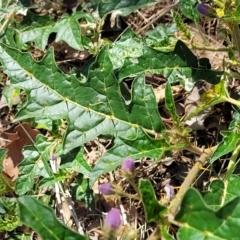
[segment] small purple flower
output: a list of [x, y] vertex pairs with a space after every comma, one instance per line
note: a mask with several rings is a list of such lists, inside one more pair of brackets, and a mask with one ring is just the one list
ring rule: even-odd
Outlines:
[[109, 183], [104, 183], [99, 186], [99, 190], [102, 194], [107, 195], [111, 195], [115, 193], [115, 191], [113, 185]]
[[175, 195], [173, 186], [167, 183], [164, 188], [165, 193], [166, 191], [166, 196], [165, 196], [167, 200], [172, 200], [174, 196]]
[[215, 12], [213, 8], [210, 6], [206, 4], [202, 3], [200, 4], [198, 4], [197, 7], [197, 11], [201, 14], [205, 16], [212, 16], [212, 13]]
[[122, 167], [121, 167], [123, 172], [126, 173], [131, 173], [133, 172], [135, 168], [135, 164], [134, 160], [130, 158], [126, 158], [122, 163]]
[[107, 229], [110, 229], [114, 231], [120, 226], [121, 222], [121, 215], [119, 209], [113, 208], [108, 212], [105, 222], [105, 225]]

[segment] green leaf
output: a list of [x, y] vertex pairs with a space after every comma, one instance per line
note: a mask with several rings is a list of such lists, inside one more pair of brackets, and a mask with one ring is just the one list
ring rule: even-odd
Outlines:
[[130, 14], [130, 13], [135, 11], [141, 8], [154, 5], [157, 2], [154, 0], [127, 0], [121, 1], [117, 0], [116, 0], [109, 1], [101, 1], [98, 6], [98, 10], [100, 17], [102, 17], [106, 14], [108, 14], [113, 11], [117, 11], [116, 10], [120, 13], [117, 15], [126, 16]]
[[177, 40], [174, 35], [174, 33], [178, 31], [177, 27], [175, 23], [174, 22], [171, 26], [167, 27], [165, 25], [161, 24], [157, 25], [157, 27], [153, 29], [146, 32], [146, 42], [147, 46], [151, 47], [159, 51], [173, 51], [174, 48]]
[[18, 208], [17, 203], [15, 198], [9, 198], [2, 196], [0, 199], [0, 230], [1, 232], [6, 231], [12, 231], [21, 225], [20, 218], [19, 220], [18, 213]]
[[202, 195], [204, 200], [208, 206], [215, 210], [217, 210], [222, 204], [222, 200], [224, 192], [224, 182], [220, 180], [213, 180], [209, 186], [208, 191], [202, 192]]
[[194, 81], [198, 81], [199, 79], [203, 79], [212, 84], [218, 84], [223, 73], [223, 71], [217, 71], [211, 70], [211, 65], [209, 61], [209, 59], [205, 58], [197, 59], [197, 58], [191, 51], [183, 42], [179, 40], [176, 45], [174, 51], [182, 60], [183, 61], [190, 67], [192, 71], [191, 76], [192, 77]]
[[42, 135], [37, 135], [36, 140], [35, 146], [28, 146], [23, 150], [24, 160], [18, 165], [19, 171], [20, 172], [17, 179], [16, 183], [15, 190], [18, 195], [22, 195], [29, 191], [33, 188], [34, 182], [34, 180], [36, 176], [40, 176], [49, 177], [48, 169], [46, 169], [43, 161], [47, 159], [49, 159], [51, 142], [48, 142], [46, 137]]
[[51, 119], [41, 118], [36, 118], [35, 120], [36, 124], [35, 128], [38, 129], [43, 129], [51, 131], [53, 130], [53, 121]]
[[200, 17], [200, 15], [196, 9], [197, 4], [199, 3], [198, 0], [180, 0], [179, 5], [184, 15], [188, 18], [194, 21], [198, 21]]
[[23, 196], [18, 198], [19, 212], [20, 216], [20, 220], [25, 224], [29, 226], [37, 232], [43, 239], [60, 240], [87, 240], [87, 238], [78, 234], [78, 233], [74, 232], [63, 225], [57, 220], [52, 209], [49, 207], [43, 204], [39, 201], [31, 197], [27, 196]]
[[237, 144], [238, 144], [240, 138], [240, 134], [228, 131], [222, 131], [220, 132], [223, 137], [223, 139], [217, 147], [217, 148], [214, 152], [210, 160], [210, 162], [211, 164], [219, 158], [224, 155], [228, 153], [229, 153], [235, 149]]
[[72, 194], [72, 199], [73, 201], [77, 200], [84, 201], [85, 204], [88, 209], [92, 211], [95, 209], [95, 202], [93, 190], [90, 187], [89, 183], [89, 179], [85, 179], [83, 175], [81, 174], [79, 174], [76, 178], [76, 182], [75, 182], [71, 184]]
[[17, 115], [15, 120], [19, 120], [44, 116], [53, 119], [66, 119], [68, 123], [68, 127], [65, 136], [64, 147], [65, 153], [93, 139], [101, 134], [110, 134], [116, 137], [123, 137], [131, 139], [136, 138], [138, 129], [143, 128], [147, 131], [151, 131], [159, 133], [165, 128], [159, 115], [154, 93], [151, 86], [145, 85], [143, 76], [139, 76], [134, 82], [132, 88], [132, 97], [131, 102], [126, 103], [121, 93], [118, 81], [115, 79], [111, 62], [109, 58], [107, 48], [103, 49], [99, 54], [95, 63], [91, 65], [88, 75], [88, 80], [83, 83], [79, 82], [73, 75], [69, 76], [60, 72], [57, 68], [54, 61], [53, 50], [50, 50], [41, 62], [35, 62], [29, 54], [22, 53], [10, 48], [4, 46], [0, 48], [0, 61], [2, 62], [4, 71], [11, 77], [11, 83], [20, 88], [25, 89], [28, 99], [28, 101]]
[[40, 182], [38, 186], [39, 188], [52, 187], [53, 187], [55, 183], [62, 181], [63, 181], [68, 178], [69, 178], [69, 173], [68, 173], [61, 171], [58, 173], [54, 174], [54, 176], [48, 177], [43, 178]]
[[[50, 33], [57, 33], [55, 41], [57, 42], [62, 40], [66, 42], [69, 46], [77, 50], [82, 50], [89, 47], [90, 40], [86, 37], [81, 35], [81, 30], [79, 25], [78, 20], [84, 18], [92, 21], [92, 18], [87, 13], [81, 12], [75, 12], [70, 16], [66, 14], [62, 16], [60, 20], [55, 23], [51, 21], [46, 22], [37, 28], [35, 27], [29, 30], [21, 32], [19, 38], [21, 43], [25, 43], [30, 41], [34, 41], [38, 47], [42, 50], [44, 50], [47, 44]], [[46, 18], [44, 16], [44, 21]], [[39, 19], [42, 17], [38, 17]]]
[[232, 120], [229, 126], [229, 129], [231, 132], [240, 133], [240, 113], [238, 110], [233, 114], [232, 119]]
[[12, 107], [14, 103], [14, 98], [19, 97], [20, 93], [20, 89], [16, 88], [15, 88], [11, 85], [5, 85], [3, 89], [2, 93], [4, 96], [7, 102], [9, 108], [13, 108]]
[[3, 160], [4, 160], [6, 155], [8, 151], [8, 149], [6, 149], [2, 148], [1, 150], [0, 148], [0, 172], [2, 172], [3, 168]]
[[203, 104], [198, 105], [198, 108], [188, 114], [185, 118], [185, 120], [190, 119], [195, 116], [196, 116], [203, 111], [210, 108], [211, 107], [222, 102], [224, 102], [228, 99], [227, 98], [226, 81], [222, 80], [219, 80], [221, 81], [217, 84], [213, 85], [212, 86], [208, 91], [204, 92], [201, 96], [201, 102], [202, 100]]
[[19, 233], [14, 232], [10, 232], [7, 240], [32, 240], [32, 236], [31, 235], [26, 233], [22, 233], [18, 232]]
[[112, 44], [110, 49], [109, 50], [109, 56], [113, 65], [113, 69], [117, 69], [122, 67], [124, 63], [125, 58], [135, 59], [143, 55], [143, 45], [141, 40], [140, 39], [131, 29], [127, 28], [121, 35], [121, 36], [120, 40], [113, 43]]
[[40, 16], [35, 14], [30, 11], [28, 11], [26, 16], [25, 16], [21, 22], [17, 23], [16, 24], [16, 28], [22, 32], [24, 32], [24, 31], [36, 28], [41, 28], [45, 25], [46, 26], [50, 26], [54, 24], [54, 20], [51, 16], [47, 14], [48, 15]]
[[149, 74], [161, 74], [168, 79], [169, 83], [181, 82], [184, 86], [183, 78], [191, 78], [195, 81], [203, 79], [213, 84], [218, 83], [223, 72], [218, 71], [210, 70], [211, 65], [210, 65], [209, 61], [204, 62], [204, 64], [193, 54], [183, 42], [178, 41], [173, 52], [160, 52], [151, 48], [144, 46], [142, 50], [143, 54], [139, 57], [133, 59], [131, 58], [126, 58], [122, 67], [117, 74], [119, 80], [120, 80], [126, 77], [133, 77], [142, 73]]
[[199, 193], [194, 189], [190, 188], [185, 195], [182, 201], [181, 205], [180, 210], [176, 216], [175, 220], [184, 225], [178, 230], [177, 236], [179, 240], [194, 239], [224, 240], [229, 239], [239, 239], [240, 215], [240, 197], [236, 197], [230, 201], [222, 207], [217, 211], [212, 210], [211, 208], [207, 207]]
[[11, 178], [3, 172], [0, 172], [0, 195], [2, 195], [10, 192], [14, 192], [14, 185], [15, 185]]
[[92, 170], [92, 169], [84, 158], [84, 153], [83, 149], [79, 150], [80, 149], [76, 148], [66, 154], [61, 156], [61, 164], [59, 168], [62, 169], [63, 169], [69, 172], [76, 172], [81, 173], [87, 176], [89, 176]]
[[141, 200], [142, 200], [146, 215], [147, 215], [147, 222], [154, 222], [159, 223], [162, 219], [163, 221], [163, 214], [165, 214], [167, 210], [167, 208], [159, 203], [156, 198], [154, 190], [149, 180], [145, 180], [141, 179], [140, 178], [139, 189], [141, 196]]
[[135, 139], [117, 138], [113, 147], [102, 156], [98, 161], [94, 167], [90, 176], [90, 186], [92, 186], [96, 180], [100, 175], [114, 170], [117, 166], [121, 165], [122, 161], [127, 157], [131, 157], [133, 159], [138, 159], [144, 157], [148, 157], [154, 159], [159, 159], [163, 156], [164, 152], [170, 149], [170, 146], [166, 143], [165, 139], [153, 139], [148, 136], [140, 129], [139, 129], [137, 137]]
[[209, 186], [208, 191], [202, 192], [202, 195], [204, 200], [211, 208], [215, 210], [219, 208], [224, 204], [228, 202], [237, 196], [240, 197], [240, 188], [239, 190], [240, 179], [237, 175], [234, 175], [230, 176], [229, 180], [224, 182], [220, 180], [213, 180]]
[[166, 107], [169, 111], [175, 123], [179, 122], [179, 117], [176, 112], [175, 103], [172, 93], [172, 91], [171, 86], [169, 82], [166, 83], [165, 94], [165, 105]]

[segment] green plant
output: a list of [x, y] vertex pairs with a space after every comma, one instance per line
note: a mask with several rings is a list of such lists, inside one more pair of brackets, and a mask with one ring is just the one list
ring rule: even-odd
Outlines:
[[[239, 65], [238, 59], [239, 45], [238, 41], [239, 1], [214, 1], [217, 18], [221, 14], [222, 21], [229, 27], [229, 33], [233, 38], [231, 45], [225, 48], [230, 58], [228, 62], [223, 59], [223, 70], [213, 70], [208, 58], [197, 58], [190, 49], [205, 48], [193, 42], [188, 47], [187, 42], [190, 37], [189, 30], [180, 19], [178, 13], [174, 14], [176, 22], [169, 29], [161, 25], [150, 31], [143, 37], [136, 35], [133, 30], [127, 28], [115, 42], [103, 41], [102, 31], [107, 15], [111, 14], [111, 25], [115, 22], [117, 15], [126, 16], [137, 9], [152, 5], [155, 1], [114, 1], [109, 3], [104, 1], [91, 1], [91, 3], [79, 5], [71, 14], [63, 13], [56, 17], [52, 12], [43, 16], [31, 12], [31, 4], [26, 6], [24, 1], [2, 1], [0, 40], [0, 59], [2, 71], [10, 80], [11, 91], [7, 91], [10, 106], [13, 93], [20, 95], [21, 99], [14, 122], [26, 120], [49, 132], [48, 136], [39, 134], [30, 146], [26, 146], [23, 150], [24, 159], [18, 164], [19, 172], [16, 182], [8, 180], [1, 182], [1, 194], [13, 193], [18, 205], [15, 204], [12, 211], [6, 215], [4, 221], [8, 223], [2, 226], [1, 230], [10, 231], [23, 224], [31, 227], [45, 239], [71, 239], [87, 239], [76, 218], [74, 218], [79, 234], [71, 230], [57, 220], [51, 208], [45, 204], [51, 205], [49, 198], [40, 197], [43, 188], [56, 188], [70, 205], [69, 196], [66, 192], [67, 179], [72, 187], [75, 199], [83, 200], [90, 209], [94, 207], [92, 186], [101, 175], [112, 171], [122, 164], [125, 158], [136, 160], [144, 158], [160, 161], [166, 156], [171, 156], [172, 151], [187, 151], [197, 156], [196, 160], [176, 195], [171, 201], [169, 205], [160, 203], [155, 196], [154, 189], [148, 180], [141, 179], [137, 188], [132, 178], [127, 175], [127, 179], [136, 191], [135, 199], [140, 198], [144, 206], [147, 222], [156, 222], [157, 228], [151, 239], [158, 239], [162, 237], [166, 239], [237, 239], [240, 222], [238, 211], [240, 211], [238, 186], [239, 178], [234, 172], [238, 164], [239, 146], [239, 101], [230, 97], [227, 88], [228, 77], [239, 76], [238, 70], [232, 68]], [[222, 141], [211, 148], [203, 148], [194, 145], [190, 128], [186, 126], [185, 121], [218, 104], [227, 102], [235, 106], [235, 110], [228, 130], [221, 131]], [[171, 86], [179, 82], [185, 89], [202, 79], [213, 85], [201, 97], [201, 105], [194, 111], [182, 117], [177, 112]], [[56, 60], [56, 48], [49, 47], [49, 38], [55, 34], [55, 42], [64, 41], [71, 48], [80, 51], [86, 50], [92, 58], [80, 69], [73, 68], [65, 72], [58, 67]], [[191, 187], [200, 170], [206, 163], [212, 164], [227, 154], [231, 155], [223, 178], [211, 182], [206, 190], [201, 192]], [[167, 81], [165, 88], [165, 106], [171, 116], [172, 124], [170, 128], [166, 127], [159, 112], [152, 86], [146, 83], [145, 78], [146, 74], [161, 74]], [[84, 160], [83, 145], [97, 138], [112, 139], [112, 145], [98, 160], [93, 168]], [[196, 9], [198, 1], [180, 1], [180, 7], [183, 13], [197, 24], [200, 16]], [[178, 26], [183, 32], [183, 38], [178, 40], [174, 34]], [[176, 237], [169, 229], [173, 225], [178, 227]], [[7, 204], [3, 205], [2, 214], [11, 209]], [[7, 153], [1, 150], [1, 163]], [[40, 56], [30, 55], [36, 50], [40, 51]], [[61, 158], [61, 166], [55, 167], [58, 158]], [[1, 198], [8, 203], [13, 198]], [[22, 20], [16, 20], [20, 13]], [[130, 83], [126, 84], [126, 79], [131, 79]], [[204, 49], [216, 51], [207, 47]], [[210, 223], [206, 225], [206, 218]]]

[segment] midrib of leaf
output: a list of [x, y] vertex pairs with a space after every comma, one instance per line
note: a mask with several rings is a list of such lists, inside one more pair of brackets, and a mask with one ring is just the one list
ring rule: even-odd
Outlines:
[[[28, 102], [16, 116], [16, 120], [21, 120], [33, 117], [49, 117], [52, 119], [57, 119], [62, 118], [67, 119], [69, 123], [66, 135], [66, 143], [68, 151], [94, 138], [100, 134], [111, 134], [117, 136], [123, 136], [129, 138], [135, 138], [139, 127], [143, 127], [147, 131], [161, 130], [163, 126], [159, 115], [157, 111], [157, 105], [148, 105], [152, 108], [156, 108], [153, 116], [146, 117], [141, 115], [135, 116], [127, 111], [127, 107], [120, 95], [120, 87], [116, 92], [117, 80], [113, 78], [112, 67], [107, 51], [102, 51], [99, 55], [99, 60], [91, 69], [88, 82], [81, 84], [75, 77], [60, 73], [55, 64], [53, 56], [53, 50], [50, 50], [41, 62], [37, 62], [33, 61], [29, 54], [20, 53], [16, 50], [2, 46], [0, 59], [3, 65], [4, 70], [11, 78], [11, 82], [20, 88], [25, 89], [28, 96]], [[94, 88], [96, 84], [102, 84], [106, 90], [105, 94], [97, 92], [100, 87]], [[96, 99], [102, 96], [101, 102], [96, 104]], [[136, 102], [132, 107], [140, 105]], [[101, 63], [104, 68], [99, 70]], [[152, 118], [156, 123], [151, 122]], [[85, 93], [85, 97], [81, 96]]]
[[[44, 229], [48, 232], [50, 236], [57, 240], [62, 240], [56, 236], [52, 230], [48, 228], [48, 226], [44, 224], [44, 221], [40, 221], [42, 220], [30, 209], [32, 208], [30, 208], [26, 205], [24, 205], [25, 208], [32, 216], [34, 216], [35, 221], [39, 220], [38, 223], [43, 226]], [[17, 202], [22, 205], [23, 205], [20, 201]], [[45, 221], [46, 223], [48, 222], [46, 221]]]

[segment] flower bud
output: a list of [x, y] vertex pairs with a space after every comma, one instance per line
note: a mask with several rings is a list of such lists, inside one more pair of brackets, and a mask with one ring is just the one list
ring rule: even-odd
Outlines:
[[108, 212], [105, 222], [105, 227], [108, 229], [115, 231], [120, 226], [121, 222], [121, 215], [119, 209], [113, 208]]
[[215, 11], [214, 10], [211, 6], [207, 5], [208, 4], [200, 3], [202, 4], [198, 4], [197, 7], [197, 11], [201, 14], [205, 16], [207, 16], [211, 17]]
[[104, 183], [100, 185], [99, 188], [99, 192], [100, 192], [105, 195], [111, 195], [115, 193], [115, 191], [113, 185], [109, 183]]
[[134, 160], [130, 158], [126, 158], [122, 163], [122, 167], [121, 167], [123, 172], [125, 173], [129, 173], [128, 174], [133, 172], [135, 168], [135, 164]]

